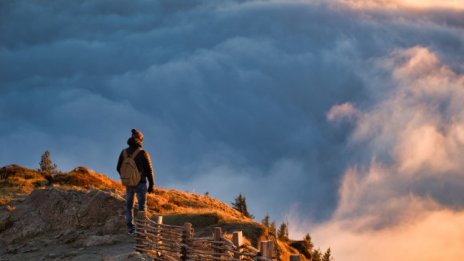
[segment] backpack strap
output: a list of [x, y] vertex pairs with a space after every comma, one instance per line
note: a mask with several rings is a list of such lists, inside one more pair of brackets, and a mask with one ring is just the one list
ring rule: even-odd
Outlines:
[[139, 147], [140, 148], [137, 148], [131, 156], [132, 159], [134, 160], [136, 156], [137, 156], [140, 151], [141, 151], [143, 150]]
[[123, 152], [123, 157], [124, 159], [128, 158], [128, 153], [126, 149], [124, 149]]

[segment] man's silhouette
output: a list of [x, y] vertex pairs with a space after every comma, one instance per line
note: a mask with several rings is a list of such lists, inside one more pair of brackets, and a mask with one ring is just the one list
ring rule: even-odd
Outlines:
[[[154, 185], [154, 175], [150, 155], [142, 148], [143, 140], [143, 134], [139, 131], [135, 129], [131, 129], [132, 134], [126, 143], [130, 146], [123, 150], [120, 155], [117, 166], [117, 171], [121, 176], [121, 166], [127, 157], [133, 157], [137, 169], [140, 176], [140, 181], [135, 183], [137, 185], [129, 186], [126, 185], [126, 210], [125, 214], [129, 234], [134, 234], [135, 228], [133, 221], [133, 215], [134, 195], [137, 195], [138, 205], [138, 211], [145, 211], [146, 207], [146, 193], [152, 193]], [[147, 186], [147, 179], [148, 181], [148, 189]]]

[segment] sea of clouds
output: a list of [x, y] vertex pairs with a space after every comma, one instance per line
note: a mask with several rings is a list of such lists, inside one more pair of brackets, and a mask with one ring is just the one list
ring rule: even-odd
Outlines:
[[461, 108], [464, 97], [464, 5], [458, 1], [368, 0], [308, 1], [120, 1], [2, 1], [0, 8], [0, 165], [15, 163], [36, 168], [44, 150], [50, 150], [54, 161], [65, 171], [82, 164], [117, 179], [115, 162], [133, 127], [145, 133], [145, 147], [152, 155], [158, 185], [204, 193], [228, 202], [241, 192], [246, 196], [250, 211], [259, 219], [266, 214], [279, 221], [289, 220], [292, 237], [297, 238], [310, 231], [317, 245], [332, 248], [336, 260], [458, 260], [464, 258], [463, 203], [464, 112]]

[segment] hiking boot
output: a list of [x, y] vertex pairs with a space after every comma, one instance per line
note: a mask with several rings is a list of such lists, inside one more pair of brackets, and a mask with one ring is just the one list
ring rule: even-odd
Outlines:
[[135, 233], [135, 229], [133, 228], [129, 228], [128, 231], [128, 235], [134, 235]]

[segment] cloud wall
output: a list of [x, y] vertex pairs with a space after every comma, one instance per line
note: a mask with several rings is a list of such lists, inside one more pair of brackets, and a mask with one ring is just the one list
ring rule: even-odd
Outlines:
[[[337, 208], [328, 222], [315, 226], [315, 238], [320, 238], [323, 245], [332, 247], [335, 255], [344, 260], [393, 260], [458, 260], [464, 256], [463, 245], [464, 232], [461, 231], [464, 213], [462, 191], [463, 177], [461, 156], [464, 152], [463, 126], [464, 116], [461, 106], [464, 90], [464, 75], [457, 73], [439, 59], [435, 53], [422, 46], [416, 46], [411, 48], [392, 51], [390, 55], [374, 61], [373, 72], [383, 71], [390, 88], [382, 99], [362, 112], [356, 121], [351, 138], [352, 147], [362, 145], [371, 159], [369, 163], [355, 162], [346, 170], [339, 189], [339, 199]], [[351, 105], [335, 105], [329, 112], [354, 111]], [[335, 113], [328, 113], [328, 120]]]

